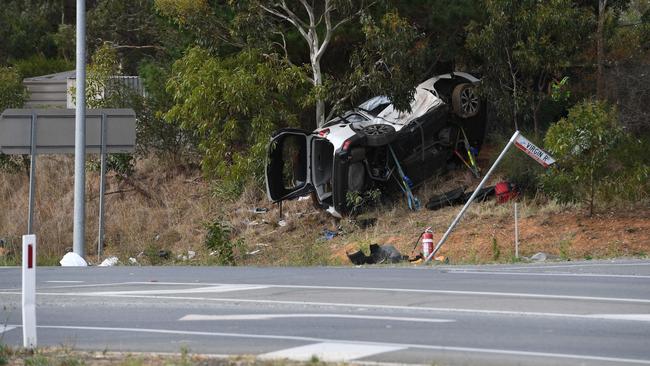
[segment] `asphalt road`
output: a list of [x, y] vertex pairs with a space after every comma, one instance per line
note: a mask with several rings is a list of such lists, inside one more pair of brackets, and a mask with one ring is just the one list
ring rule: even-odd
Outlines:
[[[362, 363], [456, 364], [535, 365], [650, 364], [650, 260], [574, 262], [528, 265], [331, 268], [169, 267], [41, 268], [37, 270], [37, 317], [39, 346], [69, 346], [77, 349], [140, 352], [179, 352], [184, 346], [194, 353], [222, 355], [252, 354], [262, 358], [308, 359], [315, 354], [322, 360]], [[0, 268], [0, 325], [0, 341], [15, 346], [22, 345], [19, 268]]]

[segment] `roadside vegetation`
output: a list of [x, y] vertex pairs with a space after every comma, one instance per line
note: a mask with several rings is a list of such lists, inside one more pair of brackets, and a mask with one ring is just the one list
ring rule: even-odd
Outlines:
[[344, 365], [346, 363], [331, 363], [320, 361], [315, 355], [310, 361], [302, 362], [288, 360], [268, 361], [258, 360], [253, 356], [222, 357], [194, 354], [188, 349], [184, 347], [177, 353], [160, 354], [142, 353], [114, 352], [105, 351], [101, 352], [89, 352], [73, 349], [72, 347], [40, 348], [34, 350], [16, 349], [0, 344], [0, 366], [9, 365], [40, 366], [102, 366], [106, 365], [121, 366], [192, 366], [196, 365], [209, 366], [278, 366], [282, 365], [295, 366], [311, 366]]
[[[432, 75], [461, 69], [482, 74], [481, 92], [490, 104], [489, 132], [478, 162], [485, 172], [516, 128], [555, 157], [559, 164], [545, 171], [521, 153], [512, 150], [492, 181], [510, 180], [523, 191], [520, 203], [522, 256], [542, 251], [561, 259], [584, 259], [648, 255], [650, 239], [650, 157], [644, 149], [650, 142], [650, 73], [650, 4], [641, 0], [546, 1], [520, 0], [327, 1], [328, 6], [260, 0], [229, 2], [156, 0], [97, 0], [88, 5], [88, 102], [91, 107], [130, 107], [138, 114], [136, 153], [110, 155], [106, 211], [105, 254], [97, 259], [98, 157], [89, 156], [87, 167], [87, 251], [89, 261], [96, 264], [108, 256], [117, 256], [123, 265], [314, 265], [349, 264], [344, 252], [368, 247], [371, 243], [393, 244], [407, 256], [423, 227], [433, 226], [438, 239], [458, 209], [410, 212], [400, 197], [383, 197], [377, 192], [349, 193], [348, 200], [354, 216], [338, 221], [313, 208], [309, 200], [288, 202], [282, 213], [265, 199], [263, 170], [266, 145], [273, 130], [285, 126], [310, 130], [373, 95], [387, 95], [397, 107], [407, 109], [416, 84]], [[68, 0], [8, 1], [0, 11], [0, 66], [0, 109], [20, 107], [29, 96], [20, 82], [23, 78], [74, 69], [74, 3]], [[39, 238], [39, 264], [55, 265], [71, 245], [73, 160], [68, 156], [41, 156], [37, 168], [35, 228]], [[474, 206], [442, 250], [452, 263], [514, 262], [512, 205], [487, 202]], [[20, 238], [26, 227], [29, 160], [25, 157], [0, 155], [0, 266], [19, 263]], [[461, 167], [422, 185], [415, 193], [421, 200], [463, 185], [471, 189], [479, 182]], [[147, 92], [142, 96], [110, 81], [118, 75], [139, 75]]]

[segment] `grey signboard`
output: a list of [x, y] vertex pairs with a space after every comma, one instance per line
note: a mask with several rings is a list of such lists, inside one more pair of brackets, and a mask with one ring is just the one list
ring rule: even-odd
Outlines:
[[[35, 118], [36, 131], [35, 136], [36, 154], [47, 154], [74, 153], [75, 137], [75, 109], [6, 109], [0, 117], [0, 153], [9, 154], [30, 154], [31, 148], [31, 132], [32, 118]], [[134, 151], [136, 137], [135, 128], [135, 112], [131, 109], [91, 109], [86, 111], [86, 153], [100, 153], [101, 147], [101, 126], [102, 114], [105, 118], [106, 142], [106, 153], [121, 153]]]

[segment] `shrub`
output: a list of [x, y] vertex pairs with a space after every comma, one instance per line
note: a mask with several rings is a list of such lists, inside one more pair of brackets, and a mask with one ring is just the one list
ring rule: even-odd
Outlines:
[[75, 65], [71, 62], [64, 59], [52, 58], [47, 58], [42, 55], [35, 55], [25, 59], [18, 60], [13, 63], [16, 69], [23, 78], [46, 75], [75, 69]]
[[[19, 73], [14, 68], [0, 67], [0, 113], [9, 108], [18, 108], [22, 107], [27, 97], [27, 93], [26, 89], [22, 83], [22, 79]], [[26, 158], [18, 156], [9, 156], [4, 154], [0, 154], [0, 171], [9, 172], [14, 173], [26, 169], [27, 163]]]
[[367, 208], [375, 205], [379, 203], [381, 198], [382, 192], [378, 189], [372, 189], [365, 191], [361, 192], [355, 191], [350, 191], [346, 193], [346, 204], [349, 210], [351, 215], [355, 215], [363, 211]]
[[26, 89], [22, 83], [22, 79], [20, 74], [15, 68], [0, 67], [0, 112], [8, 108], [21, 108], [27, 97], [27, 93]]
[[243, 245], [242, 241], [238, 240], [234, 242], [231, 240], [232, 234], [232, 230], [229, 225], [218, 220], [206, 225], [207, 232], [204, 243], [206, 248], [210, 251], [210, 255], [216, 258], [217, 265], [236, 265], [236, 260], [235, 249]]
[[[579, 201], [587, 203], [589, 207], [589, 215], [593, 214], [596, 197], [606, 198], [604, 188], [619, 185], [622, 177], [630, 176], [635, 167], [640, 167], [636, 163], [644, 154], [629, 158], [625, 161], [621, 160], [621, 149], [634, 147], [634, 142], [619, 124], [616, 109], [603, 102], [595, 101], [583, 101], [570, 109], [567, 117], [560, 120], [549, 128], [545, 138], [545, 145], [558, 163], [544, 174], [543, 185], [546, 191], [562, 201]], [[648, 174], [647, 169], [640, 174]]]

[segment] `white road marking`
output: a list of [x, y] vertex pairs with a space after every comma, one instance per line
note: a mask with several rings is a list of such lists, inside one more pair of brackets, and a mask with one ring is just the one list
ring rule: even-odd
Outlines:
[[571, 277], [593, 277], [616, 278], [627, 278], [646, 279], [650, 279], [650, 276], [642, 275], [617, 275], [607, 274], [587, 273], [579, 274], [575, 273], [571, 273], [543, 272], [516, 272], [494, 271], [486, 271], [478, 270], [474, 271], [462, 270], [450, 270], [446, 273], [459, 274], [476, 274], [499, 275], [533, 276], [548, 276]]
[[51, 283], [83, 283], [86, 281], [75, 281], [57, 280], [49, 280], [51, 281], [46, 281], [44, 282]]
[[310, 337], [291, 336], [279, 335], [268, 335], [237, 333], [207, 332], [158, 329], [134, 328], [93, 327], [77, 326], [38, 326], [38, 328], [45, 329], [77, 330], [86, 331], [97, 331], [106, 332], [108, 331], [142, 333], [181, 335], [208, 336], [238, 338], [282, 340], [294, 341], [327, 343], [343, 343], [357, 345], [374, 345], [388, 347], [397, 347], [412, 348], [439, 351], [448, 351], [481, 353], [533, 357], [547, 357], [565, 359], [570, 359], [626, 363], [633, 363], [650, 365], [650, 359], [637, 359], [571, 354], [540, 352], [523, 351], [499, 349], [464, 347], [447, 346], [437, 345], [411, 344], [360, 341], [348, 340], [329, 339]]
[[17, 328], [16, 326], [12, 326], [2, 325], [0, 323], [0, 335], [4, 333], [12, 330]]
[[592, 317], [601, 319], [622, 320], [646, 321], [650, 322], [650, 314], [594, 314], [590, 316]]
[[[367, 291], [384, 292], [413, 293], [444, 294], [479, 296], [511, 297], [524, 298], [549, 299], [572, 300], [601, 301], [636, 303], [650, 303], [650, 299], [627, 298], [600, 297], [525, 293], [498, 292], [476, 291], [440, 290], [414, 289], [392, 288], [360, 287], [334, 286], [300, 285], [246, 284], [195, 284], [193, 285], [206, 285], [215, 286], [214, 290], [207, 291], [210, 287], [196, 289], [182, 290], [158, 290], [103, 292], [79, 293], [69, 294], [67, 295], [104, 296], [113, 296], [149, 294], [174, 294], [204, 292], [222, 292], [271, 288], [331, 290]], [[224, 287], [225, 291], [219, 291], [218, 287]], [[231, 287], [233, 290], [226, 290]]]
[[184, 289], [169, 289], [147, 290], [123, 291], [93, 292], [83, 294], [85, 295], [94, 296], [101, 296], [132, 295], [137, 295], [178, 294], [207, 293], [219, 293], [236, 291], [251, 290], [265, 289], [269, 286], [261, 285], [246, 285], [224, 284], [222, 285]]
[[285, 349], [260, 355], [257, 357], [263, 360], [286, 359], [301, 361], [310, 361], [315, 355], [320, 361], [331, 362], [342, 362], [349, 361], [382, 353], [396, 351], [406, 349], [407, 347], [376, 345], [327, 342], [322, 342], [303, 346]]
[[221, 321], [244, 320], [265, 320], [289, 318], [330, 318], [353, 319], [376, 320], [413, 322], [422, 323], [437, 323], [456, 322], [452, 319], [444, 319], [405, 317], [381, 316], [358, 315], [350, 314], [321, 314], [317, 313], [313, 314], [297, 313], [295, 314], [254, 314], [232, 315], [212, 315], [190, 314], [184, 316], [178, 321]]
[[[353, 303], [340, 303], [301, 301], [248, 299], [240, 298], [220, 298], [198, 297], [155, 296], [152, 295], [115, 295], [111, 297], [123, 298], [161, 299], [166, 300], [198, 301], [211, 302], [241, 303], [293, 305], [306, 306], [329, 307], [339, 307], [359, 309], [407, 310], [459, 313], [465, 313], [491, 315], [525, 316], [544, 317], [576, 318], [581, 319], [600, 319], [591, 314], [576, 314], [514, 311], [498, 310], [472, 309], [431, 307], [398, 305], [388, 305]], [[36, 293], [40, 296], [86, 296], [82, 293]], [[14, 293], [4, 292], [6, 294], [21, 294], [18, 292]], [[98, 295], [94, 295], [90, 297], [95, 297]]]
[[637, 263], [593, 263], [573, 264], [551, 265], [533, 265], [529, 266], [509, 267], [504, 268], [504, 270], [534, 269], [563, 268], [589, 267], [595, 267], [618, 266], [650, 266], [650, 262], [641, 262]]

